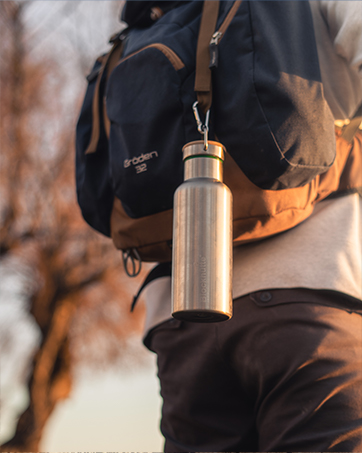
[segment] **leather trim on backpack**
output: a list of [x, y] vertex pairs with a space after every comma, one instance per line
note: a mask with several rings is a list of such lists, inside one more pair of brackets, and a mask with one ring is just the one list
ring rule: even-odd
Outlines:
[[336, 137], [337, 143], [337, 152], [335, 162], [328, 171], [318, 176], [310, 183], [301, 187], [279, 191], [263, 190], [252, 184], [245, 176], [228, 154], [225, 161], [224, 180], [233, 193], [244, 193], [242, 197], [234, 197], [234, 245], [261, 239], [283, 232], [297, 225], [309, 217], [313, 211], [315, 204], [323, 200], [333, 193], [347, 189], [357, 191], [362, 185], [361, 177], [362, 159], [361, 133], [350, 143], [338, 136]]
[[152, 215], [136, 219], [129, 217], [125, 211], [119, 199], [115, 196], [111, 219], [111, 236], [116, 248], [123, 250], [132, 248], [136, 248], [140, 256], [143, 261], [157, 261], [162, 262], [171, 261], [172, 255], [171, 247], [172, 233], [172, 224], [173, 210], [168, 210]]
[[346, 150], [351, 149], [343, 171], [341, 175], [338, 188], [336, 193], [344, 193], [353, 191], [357, 191], [362, 195], [362, 132], [361, 130], [357, 132], [351, 141], [344, 139], [343, 130], [338, 133], [337, 141], [339, 148], [346, 148]]

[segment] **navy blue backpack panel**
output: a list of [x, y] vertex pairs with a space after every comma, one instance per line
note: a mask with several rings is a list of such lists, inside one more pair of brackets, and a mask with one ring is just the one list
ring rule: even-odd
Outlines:
[[[100, 132], [96, 149], [85, 155], [92, 133], [92, 99], [94, 92], [94, 81], [90, 82], [77, 127], [77, 181], [78, 199], [85, 219], [92, 227], [110, 236], [110, 218], [115, 197], [120, 200], [128, 218], [139, 219], [172, 209], [174, 192], [183, 179], [182, 147], [188, 142], [201, 139], [191, 107], [197, 99], [194, 88], [195, 78], [196, 52], [203, 1], [186, 2], [172, 2], [174, 7], [150, 25], [138, 9], [142, 23], [136, 21], [122, 36], [123, 53], [107, 79], [103, 72], [99, 104]], [[236, 3], [221, 1], [216, 30], [223, 30], [217, 49], [217, 64], [212, 69], [212, 99], [209, 138], [219, 140], [249, 180], [260, 188], [276, 190], [304, 186], [332, 165], [335, 155], [333, 119], [324, 98], [309, 2], [262, 1], [242, 2], [238, 8], [232, 6]], [[103, 125], [106, 120], [110, 122], [109, 138]], [[107, 119], [103, 118], [103, 96], [105, 96]], [[169, 2], [139, 2], [154, 5], [161, 5]]]
[[[109, 78], [107, 92], [107, 113], [111, 123], [109, 146], [111, 174], [115, 195], [120, 199], [126, 212], [130, 217], [137, 218], [149, 215], [172, 208], [174, 192], [183, 179], [182, 148], [188, 141], [200, 139], [196, 126], [191, 104], [195, 102], [193, 86], [195, 73], [196, 46], [189, 43], [196, 43], [202, 6], [202, 2], [195, 2], [175, 9], [169, 12], [150, 28], [131, 30], [125, 41], [123, 56]], [[185, 82], [189, 89], [183, 89]]]
[[308, 183], [317, 175], [327, 170], [333, 162], [335, 149], [332, 116], [324, 99], [311, 13], [308, 2], [290, 2], [250, 1], [242, 4], [219, 45], [219, 66], [213, 73], [213, 107], [216, 113], [215, 122], [216, 134], [243, 171], [254, 184], [265, 189], [280, 189], [298, 187]]

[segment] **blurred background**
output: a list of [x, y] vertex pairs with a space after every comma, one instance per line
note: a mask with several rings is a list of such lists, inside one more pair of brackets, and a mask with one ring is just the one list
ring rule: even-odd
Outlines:
[[0, 442], [2, 451], [161, 451], [163, 442], [159, 429], [161, 402], [156, 374], [155, 356], [142, 346], [142, 327], [144, 312], [142, 300], [131, 315], [130, 303], [149, 267], [145, 266], [142, 274], [136, 280], [126, 277], [120, 255], [113, 247], [110, 240], [91, 230], [82, 219], [76, 200], [74, 173], [74, 144], [75, 126], [86, 87], [86, 77], [98, 55], [109, 50], [108, 38], [125, 26], [118, 20], [123, 1], [49, 1], [0, 1], [0, 220]]

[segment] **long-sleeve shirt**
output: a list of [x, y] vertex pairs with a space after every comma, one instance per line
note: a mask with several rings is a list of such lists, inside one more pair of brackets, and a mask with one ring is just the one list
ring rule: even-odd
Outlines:
[[[301, 288], [337, 291], [348, 295], [362, 302], [362, 200], [358, 193], [324, 201], [317, 204], [312, 215], [304, 222], [291, 230], [265, 240], [240, 246], [234, 249], [233, 284], [233, 297], [236, 298], [256, 291], [281, 288]], [[362, 102], [362, 1], [331, 1], [310, 1], [312, 13], [325, 97], [336, 120], [342, 121], [353, 116]], [[146, 287], [144, 295], [147, 309], [145, 333], [154, 326], [171, 317], [171, 282], [169, 276], [154, 281]]]

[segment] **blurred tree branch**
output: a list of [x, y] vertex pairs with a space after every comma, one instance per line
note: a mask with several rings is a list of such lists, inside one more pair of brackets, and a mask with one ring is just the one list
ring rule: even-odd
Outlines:
[[[120, 257], [109, 240], [95, 233], [84, 223], [75, 200], [73, 139], [75, 126], [75, 115], [64, 115], [62, 99], [62, 79], [58, 61], [47, 59], [35, 62], [29, 56], [23, 22], [24, 12], [30, 2], [2, 1], [0, 5], [0, 37], [3, 44], [0, 51], [1, 66], [0, 85], [1, 146], [0, 163], [0, 259], [10, 255], [17, 255], [31, 268], [34, 282], [32, 293], [28, 295], [30, 311], [42, 333], [42, 341], [33, 361], [33, 367], [28, 384], [31, 404], [20, 417], [14, 437], [1, 447], [1, 451], [39, 451], [39, 444], [44, 427], [57, 402], [70, 393], [74, 364], [80, 361], [91, 362], [100, 358], [106, 363], [115, 363], [126, 355], [128, 338], [139, 331], [143, 313], [139, 308], [134, 315], [129, 316], [130, 290], [122, 269]], [[91, 349], [96, 346], [97, 354]]]

